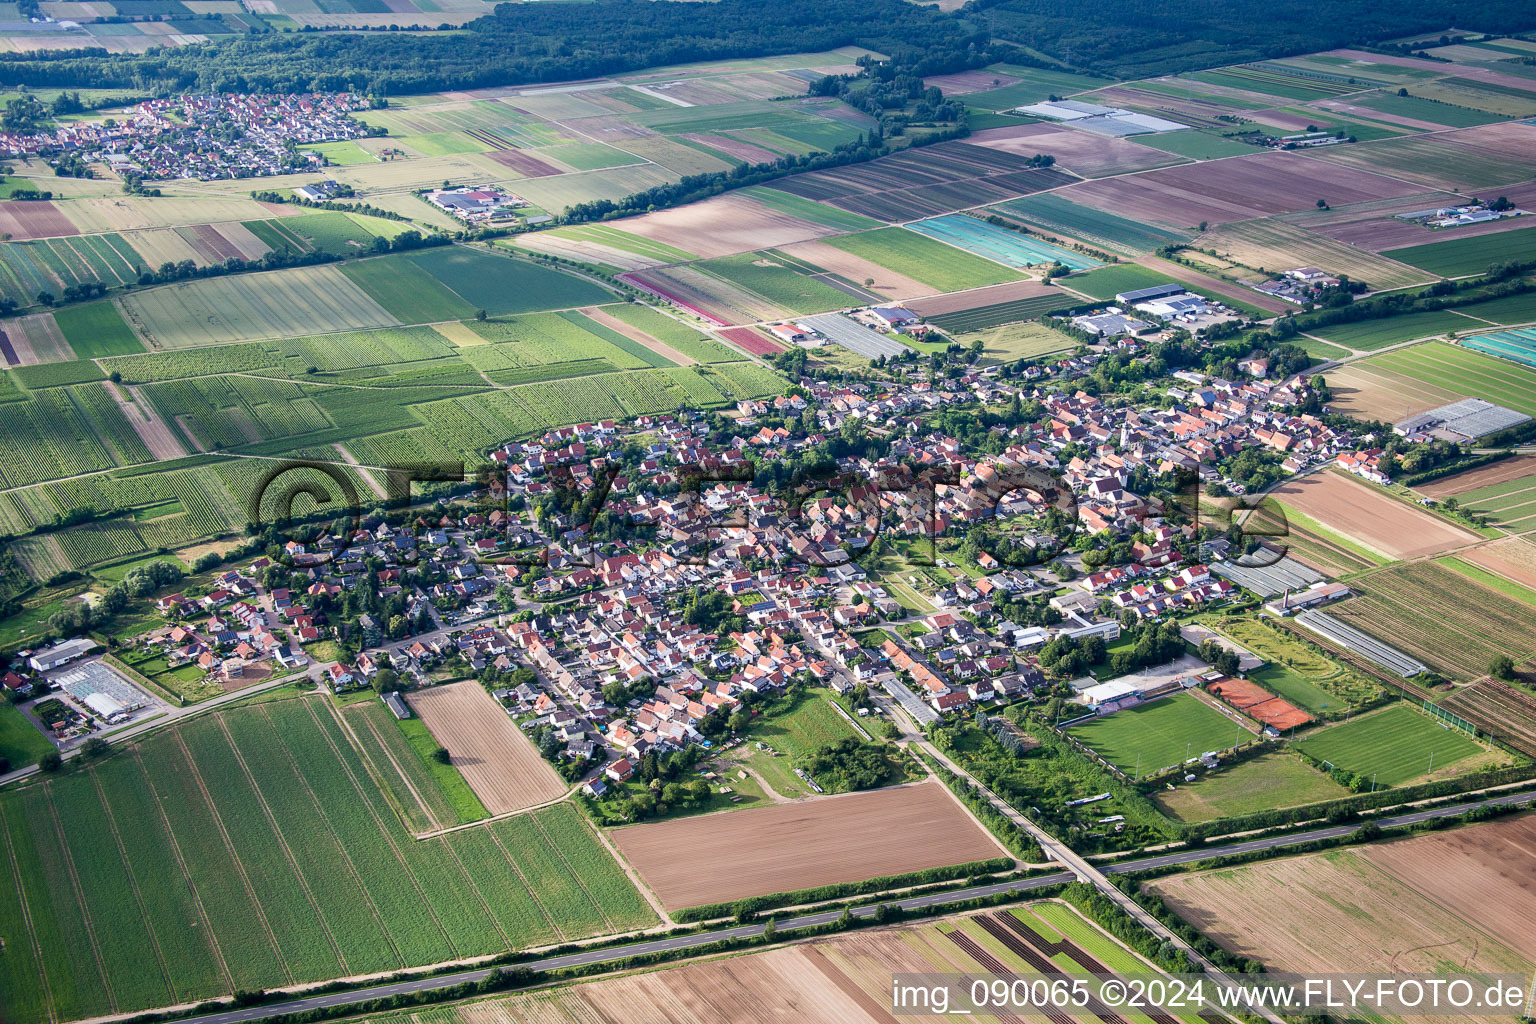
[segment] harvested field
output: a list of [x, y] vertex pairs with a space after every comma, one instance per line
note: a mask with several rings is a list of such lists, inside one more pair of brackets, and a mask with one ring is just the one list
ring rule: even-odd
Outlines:
[[1528, 925], [1536, 911], [1536, 894], [1529, 883], [1529, 849], [1536, 840], [1536, 819], [1526, 816], [1382, 844], [1281, 859], [1157, 880], [1150, 885], [1177, 913], [1235, 955], [1257, 959], [1272, 969], [1289, 971], [1442, 972], [1451, 963], [1464, 970], [1529, 974], [1536, 957], [1536, 933]]
[[1536, 591], [1536, 547], [1527, 538], [1511, 537], [1463, 553], [1457, 557]]
[[745, 197], [725, 195], [677, 208], [650, 213], [622, 221], [624, 231], [693, 253], [703, 259], [774, 247], [821, 237], [831, 233], [833, 229], [772, 209]]
[[1286, 483], [1270, 493], [1286, 504], [1342, 534], [1394, 559], [1417, 558], [1473, 543], [1480, 539], [1476, 534], [1390, 497], [1378, 488], [1341, 473], [1324, 471]]
[[1337, 166], [1320, 172], [1320, 162], [1290, 153], [1273, 152], [1166, 168], [1132, 176], [1091, 181], [1062, 189], [1062, 198], [1114, 213], [1125, 218], [1163, 224], [1176, 229], [1192, 229], [1203, 221], [1217, 224], [1252, 219], [1315, 207], [1318, 198], [1339, 205], [1408, 194], [1421, 189], [1383, 175]]
[[1048, 154], [1055, 157], [1057, 164], [1083, 177], [1092, 178], [1160, 167], [1185, 162], [1181, 156], [1139, 145], [1133, 142], [1076, 130], [1063, 125], [1039, 123], [982, 130], [967, 137], [968, 143], [1026, 157], [1038, 154]]
[[42, 200], [0, 202], [0, 231], [18, 240], [75, 235], [81, 233], [60, 208], [50, 201]]
[[1370, 290], [1387, 290], [1430, 281], [1433, 276], [1421, 270], [1275, 219], [1226, 224], [1199, 239], [1201, 248], [1213, 249], [1220, 255], [1254, 268], [1264, 268], [1270, 272], [1297, 265], [1315, 266], [1335, 275], [1346, 275], [1352, 280], [1366, 283]]
[[1294, 728], [1313, 721], [1312, 717], [1300, 709], [1253, 683], [1242, 679], [1224, 679], [1210, 684], [1206, 687], [1208, 692], [1254, 719], [1280, 731]]
[[509, 716], [479, 683], [472, 680], [415, 691], [408, 698], [409, 704], [438, 741], [450, 751], [452, 765], [461, 772], [488, 811], [496, 815], [546, 803], [561, 796], [567, 787]]
[[820, 240], [813, 240], [784, 247], [782, 251], [787, 255], [808, 262], [893, 301], [933, 295], [935, 288]]
[[1366, 576], [1349, 584], [1358, 596], [1331, 607], [1330, 612], [1346, 623], [1379, 638], [1418, 659], [1449, 678], [1468, 680], [1484, 675], [1493, 657], [1506, 654], [1518, 665], [1536, 654], [1536, 609], [1434, 561], [1424, 561], [1395, 566]]
[[985, 830], [978, 826], [939, 782], [931, 782], [620, 828], [610, 836], [668, 910], [998, 857], [1007, 855]]
[[14, 319], [6, 323], [5, 331], [18, 359], [19, 365], [73, 360], [77, 357], [59, 328], [52, 313], [40, 313]]
[[66, 209], [71, 223], [81, 232], [91, 233], [249, 221], [305, 214], [303, 208], [262, 203], [246, 198], [150, 198], [129, 196], [83, 198], [70, 201]]
[[[1062, 294], [1060, 289], [1033, 281], [1019, 281], [939, 295], [906, 303], [908, 308], [925, 317], [958, 312], [1027, 299], [1035, 299], [1044, 296], [1056, 297]], [[1065, 300], [1069, 305], [1073, 300], [1069, 295]]]
[[[1520, 454], [1500, 460], [1490, 465], [1440, 478], [1413, 488], [1428, 497], [1440, 499], [1502, 484], [1528, 477], [1536, 478], [1536, 455]], [[1532, 479], [1529, 486], [1536, 486], [1536, 479]]]

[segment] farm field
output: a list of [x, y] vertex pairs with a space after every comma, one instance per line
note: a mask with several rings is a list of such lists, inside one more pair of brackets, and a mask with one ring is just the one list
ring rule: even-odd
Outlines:
[[1063, 247], [981, 221], [975, 218], [957, 214], [922, 221], [907, 225], [909, 229], [1011, 267], [1022, 268], [1060, 263], [1072, 270], [1083, 270], [1100, 265], [1100, 261]]
[[1077, 344], [1075, 340], [1040, 323], [1022, 322], [955, 335], [955, 340], [964, 347], [978, 340], [984, 344], [982, 359], [995, 363], [1010, 362], [1020, 359], [1033, 359], [1048, 355], [1071, 351]]
[[456, 767], [437, 763], [431, 756], [438, 744], [419, 717], [398, 722], [381, 701], [366, 699], [340, 708], [340, 719], [349, 729], [349, 736], [407, 829], [418, 835], [489, 817], [489, 813]]
[[176, 350], [245, 341], [298, 336], [392, 325], [398, 321], [335, 266], [318, 266], [183, 282], [131, 293], [120, 299], [126, 319], [152, 350]]
[[1536, 257], [1536, 226], [1492, 234], [1441, 241], [1385, 251], [1383, 255], [1396, 261], [1418, 267], [1442, 277], [1458, 277], [1483, 273], [1492, 265], [1505, 262], [1524, 262]]
[[1194, 783], [1179, 783], [1173, 792], [1163, 790], [1154, 795], [1155, 802], [1169, 815], [1181, 821], [1195, 823], [1269, 810], [1329, 801], [1347, 795], [1347, 791], [1330, 778], [1299, 759], [1281, 752], [1270, 752], [1204, 776]]
[[1326, 471], [1291, 481], [1270, 492], [1288, 508], [1294, 508], [1324, 525], [1392, 559], [1415, 558], [1478, 541], [1477, 535], [1404, 502], [1393, 499], [1380, 489], [1339, 472]]
[[1536, 523], [1530, 520], [1536, 516], [1536, 463], [1536, 456], [1517, 455], [1480, 468], [1431, 481], [1414, 489], [1432, 498], [1441, 499], [1453, 497], [1465, 507], [1485, 515], [1500, 527], [1517, 533], [1536, 527]]
[[839, 229], [782, 210], [739, 194], [727, 194], [684, 206], [623, 220], [622, 232], [705, 258], [712, 258], [785, 245], [827, 235]]
[[1071, 727], [1070, 734], [1127, 773], [1136, 777], [1154, 773], [1207, 751], [1230, 749], [1237, 741], [1251, 738], [1252, 734], [1231, 719], [1187, 693], [1180, 693], [1093, 719]]
[[479, 683], [473, 680], [423, 689], [411, 694], [407, 702], [441, 745], [449, 750], [452, 763], [464, 776], [481, 801], [494, 816], [551, 801], [564, 793], [567, 787], [504, 710]]
[[476, 308], [410, 261], [392, 258], [377, 258], [349, 262], [341, 269], [348, 279], [359, 287], [402, 323], [429, 323], [473, 317]]
[[1318, 327], [1308, 332], [1356, 351], [1371, 351], [1394, 344], [1445, 335], [1477, 328], [1477, 322], [1450, 310], [1434, 310], [1378, 319]]
[[402, 257], [426, 272], [474, 308], [485, 309], [491, 316], [592, 305], [612, 301], [612, 293], [594, 282], [518, 259], [488, 253], [465, 246], [455, 245], [419, 251]]
[[1032, 226], [1063, 233], [1091, 242], [1110, 245], [1130, 253], [1147, 252], [1166, 245], [1179, 244], [1189, 240], [1191, 232], [1164, 229], [1157, 226], [1120, 217], [1113, 213], [1070, 201], [1057, 193], [1044, 193], [1000, 204], [990, 209], [1022, 221]]
[[1462, 553], [1461, 559], [1511, 581], [1529, 591], [1536, 591], [1536, 545], [1528, 534], [1503, 539]]
[[817, 278], [798, 271], [796, 262], [760, 252], [724, 257], [695, 264], [694, 269], [707, 274], [719, 277], [759, 295], [775, 305], [796, 313], [817, 313], [849, 306], [859, 301], [856, 297]]
[[1020, 274], [1004, 266], [914, 231], [898, 228], [882, 228], [876, 230], [826, 239], [824, 243], [946, 292], [965, 290], [1019, 279]]
[[1296, 264], [1314, 266], [1365, 284], [1373, 291], [1386, 290], [1427, 282], [1431, 275], [1397, 261], [1276, 219], [1228, 223], [1200, 238], [1200, 248], [1213, 250], [1223, 257], [1253, 268], [1273, 273]]
[[1143, 136], [1138, 139], [1138, 144], [1147, 146], [1180, 156], [1198, 160], [1202, 160], [1250, 154], [1253, 150], [1251, 146], [1215, 135], [1199, 131], [1172, 131]]
[[1468, 349], [1436, 342], [1429, 342], [1362, 359], [1327, 372], [1326, 377], [1335, 397], [1332, 406], [1351, 415], [1393, 421], [1465, 397], [1478, 397], [1529, 414], [1536, 413], [1536, 369]]
[[1223, 224], [1313, 208], [1318, 199], [1337, 205], [1404, 195], [1418, 190], [1416, 186], [1371, 172], [1333, 165], [1293, 153], [1271, 152], [1164, 168], [1133, 175], [1082, 182], [1059, 190], [1060, 198], [1110, 212], [1123, 218], [1180, 231], [1195, 229], [1200, 223]]
[[144, 347], [125, 322], [115, 305], [109, 300], [104, 299], [93, 302], [71, 306], [58, 310], [54, 315], [58, 328], [78, 357], [84, 359], [141, 352]]
[[1123, 263], [1104, 267], [1064, 279], [1066, 287], [1094, 299], [1113, 301], [1116, 294], [1148, 287], [1173, 283], [1173, 279], [1154, 270], [1132, 263]]
[[1501, 654], [1511, 657], [1517, 665], [1536, 654], [1536, 637], [1531, 630], [1532, 612], [1529, 606], [1435, 562], [1416, 562], [1382, 570], [1350, 583], [1358, 595], [1329, 609], [1339, 618], [1407, 652], [1447, 677], [1465, 680], [1485, 675], [1490, 659]]
[[1457, 764], [1484, 752], [1481, 744], [1465, 734], [1442, 725], [1439, 720], [1404, 705], [1396, 705], [1313, 732], [1295, 743], [1295, 748], [1316, 760], [1331, 763], [1335, 768], [1364, 777], [1374, 776], [1378, 786], [1400, 786], [1415, 780], [1442, 779], [1462, 774]]
[[54, 744], [29, 722], [19, 709], [7, 703], [0, 706], [0, 759], [4, 760], [15, 770], [34, 764], [45, 754], [55, 749]]
[[1085, 178], [1090, 178], [1150, 169], [1182, 162], [1175, 154], [1142, 146], [1139, 140], [1109, 138], [1060, 124], [1038, 123], [986, 129], [974, 132], [966, 138], [969, 143], [1026, 157], [1041, 153], [1054, 157], [1055, 164]]
[[[609, 834], [668, 910], [1004, 856], [1001, 847], [975, 823], [940, 783], [930, 781], [911, 785], [619, 828]], [[678, 849], [690, 850], [690, 858], [676, 857]], [[898, 845], [888, 841], [891, 834], [904, 837]]]
[[1472, 723], [1476, 727], [1528, 755], [1536, 756], [1536, 700], [1527, 692], [1495, 679], [1488, 677], [1468, 687], [1464, 687], [1439, 702], [1441, 708]]
[[561, 805], [431, 840], [415, 841], [406, 833], [323, 699], [298, 697], [207, 715], [139, 742], [86, 769], [0, 796], [0, 835], [19, 872], [19, 890], [30, 912], [30, 929], [14, 899], [0, 905], [6, 935], [31, 934], [48, 971], [40, 973], [29, 943], [17, 943], [15, 969], [0, 974], [0, 997], [18, 1024], [140, 1009], [249, 989], [422, 964], [651, 924], [656, 918], [573, 806]]
[[1041, 295], [972, 308], [949, 313], [935, 314], [929, 318], [931, 323], [946, 331], [957, 334], [976, 331], [982, 331], [1007, 325], [1017, 325], [1024, 321], [1042, 316], [1075, 304], [1074, 297], [1056, 289]]
[[816, 267], [847, 282], [857, 285], [858, 289], [891, 301], [933, 295], [936, 288], [820, 240], [811, 240], [790, 245], [774, 251], [794, 260]]
[[[682, 963], [661, 971], [639, 972], [543, 990], [368, 1018], [366, 1024], [485, 1024], [489, 1021], [636, 1021], [741, 1022], [745, 1006], [757, 1021], [792, 1020], [800, 1024], [889, 1024], [892, 974], [950, 974], [1000, 971], [1026, 979], [1109, 972], [1149, 973], [1153, 969], [1126, 947], [1063, 902], [1038, 902], [910, 925], [861, 930], [853, 934], [822, 937], [743, 955]], [[978, 1013], [973, 1019], [988, 1021], [1000, 1019]], [[938, 1014], [923, 1014], [912, 1019], [934, 1020]]]
[[1464, 339], [1462, 344], [1470, 348], [1526, 365], [1536, 366], [1536, 329], [1524, 328], [1514, 330], [1471, 336]]
[[[1483, 190], [1530, 180], [1536, 173], [1536, 161], [1532, 158], [1531, 140], [1536, 128], [1519, 120], [1427, 135], [1413, 135], [1346, 146], [1331, 147], [1313, 154], [1311, 159], [1336, 165], [1355, 167], [1366, 173], [1376, 171], [1439, 189]], [[1435, 104], [1437, 110], [1455, 109]], [[1329, 198], [1332, 205], [1342, 205]]]
[[1448, 963], [1469, 971], [1529, 973], [1536, 957], [1529, 921], [1536, 912], [1536, 898], [1507, 872], [1507, 864], [1536, 838], [1536, 819], [1524, 816], [1385, 843], [1181, 875], [1151, 882], [1152, 890], [1229, 952], [1258, 960], [1274, 971], [1440, 972]]

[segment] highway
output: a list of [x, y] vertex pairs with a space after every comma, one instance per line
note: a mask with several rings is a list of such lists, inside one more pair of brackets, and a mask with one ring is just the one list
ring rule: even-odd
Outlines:
[[[481, 980], [500, 968], [490, 967], [380, 984], [346, 991], [291, 999], [266, 1005], [184, 1018], [186, 1024], [238, 1024], [290, 1013], [448, 987]], [[587, 965], [634, 955], [691, 949], [729, 938], [751, 937], [762, 933], [763, 923], [754, 923], [710, 931], [647, 940], [531, 960], [518, 965], [540, 972]], [[1297, 845], [1348, 835], [1361, 826], [1359, 822], [1230, 844], [1199, 847], [1119, 862], [1101, 869], [1106, 873], [1118, 874], [1242, 853]], [[1071, 870], [1039, 876], [889, 901], [891, 905], [910, 910], [1011, 891], [1022, 892], [1072, 881], [1077, 877]], [[1516, 793], [1377, 819], [1376, 823], [1385, 828], [1454, 816], [1476, 807], [1517, 804], [1536, 799], [1532, 793]], [[806, 913], [776, 922], [781, 934], [834, 922], [841, 914], [841, 909]], [[855, 917], [873, 916], [877, 904], [853, 908]]]

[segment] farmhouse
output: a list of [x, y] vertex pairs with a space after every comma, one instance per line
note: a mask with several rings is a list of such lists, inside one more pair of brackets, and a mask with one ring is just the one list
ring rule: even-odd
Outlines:
[[531, 205], [521, 197], [494, 186], [481, 186], [439, 190], [428, 192], [425, 197], [429, 202], [453, 216], [468, 223], [474, 223], [500, 219], [510, 216], [515, 209]]

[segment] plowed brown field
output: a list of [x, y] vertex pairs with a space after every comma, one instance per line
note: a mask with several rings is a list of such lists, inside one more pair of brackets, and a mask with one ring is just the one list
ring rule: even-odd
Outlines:
[[936, 781], [919, 784], [625, 827], [610, 833], [621, 851], [669, 910], [987, 859], [1008, 855]]
[[1337, 472], [1323, 471], [1285, 484], [1272, 493], [1284, 503], [1331, 528], [1394, 559], [1407, 559], [1440, 552], [1478, 541], [1477, 535], [1390, 497], [1373, 486]]
[[542, 804], [560, 796], [567, 787], [504, 710], [477, 681], [466, 681], [425, 689], [410, 694], [407, 702], [441, 745], [450, 751], [452, 766], [457, 767], [485, 807], [494, 815]]
[[1438, 499], [1521, 478], [1536, 475], [1536, 455], [1518, 455], [1503, 459], [1490, 465], [1434, 480], [1414, 489], [1427, 496]]

